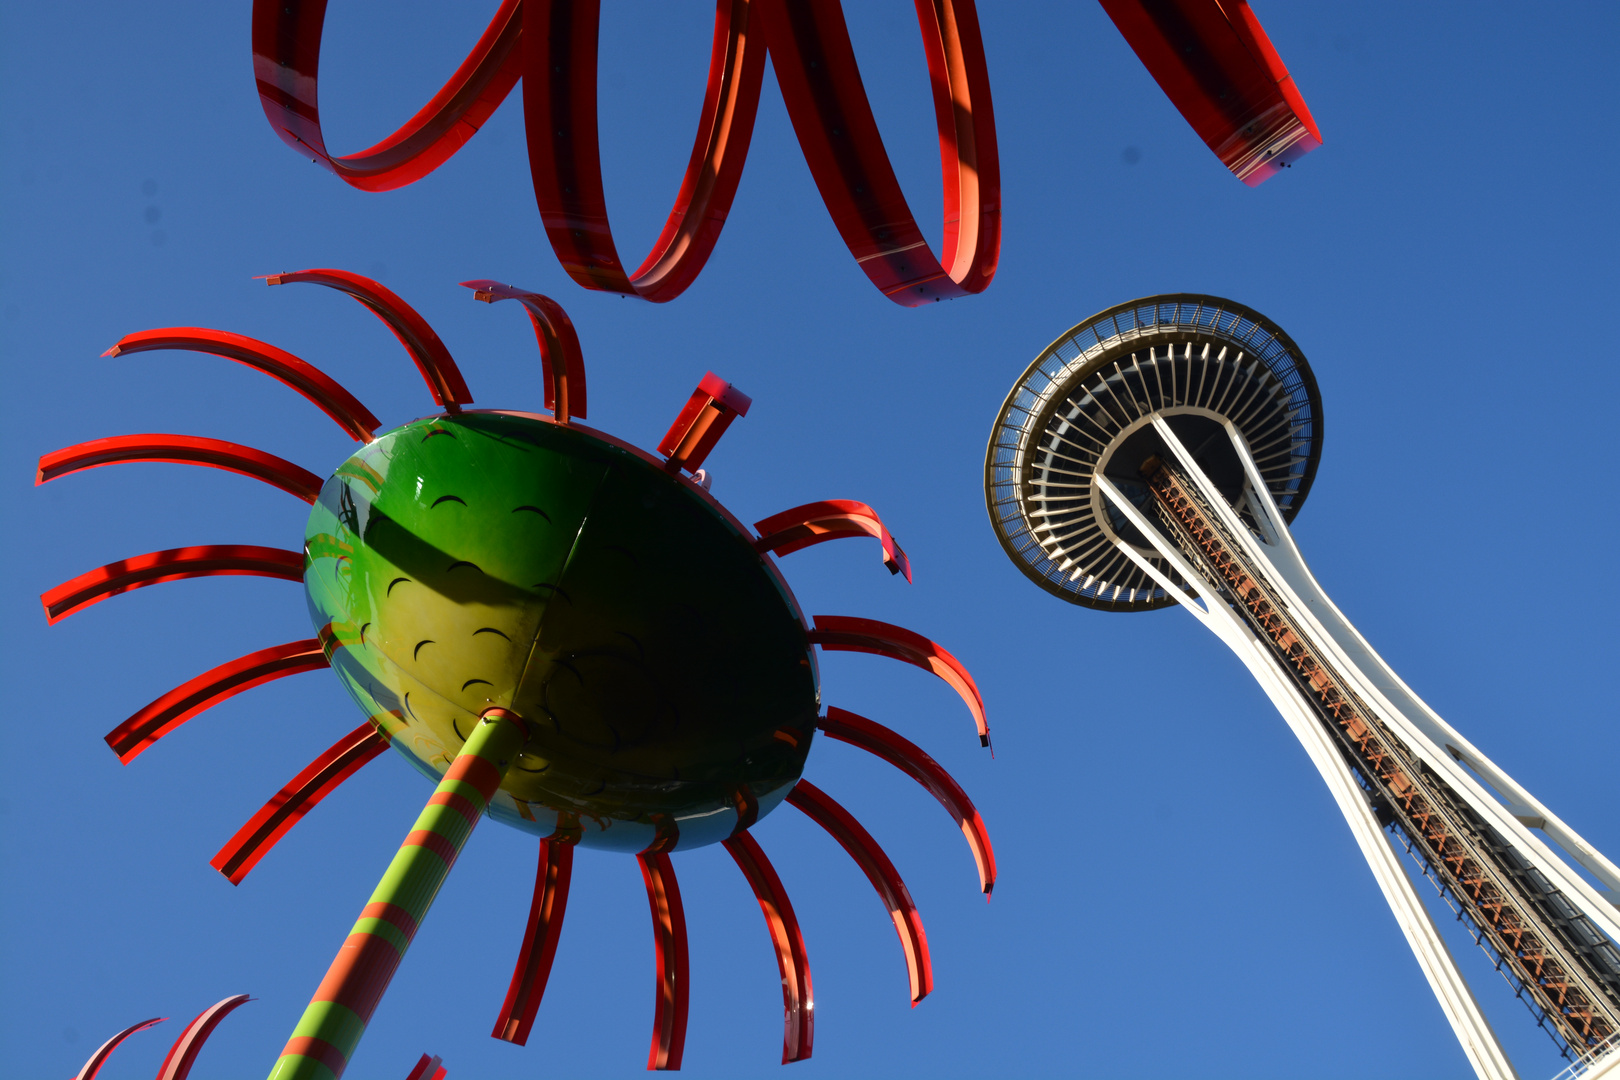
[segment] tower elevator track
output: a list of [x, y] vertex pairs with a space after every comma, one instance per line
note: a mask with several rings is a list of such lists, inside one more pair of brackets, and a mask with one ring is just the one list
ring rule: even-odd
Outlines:
[[1411, 852], [1423, 862], [1496, 953], [1524, 994], [1532, 999], [1561, 1042], [1580, 1055], [1620, 1032], [1620, 951], [1367, 706], [1290, 616], [1281, 596], [1175, 467], [1154, 455], [1141, 465], [1165, 531], [1212, 582], [1220, 585], [1228, 601], [1293, 680], [1369, 794], [1380, 821], [1405, 833]]

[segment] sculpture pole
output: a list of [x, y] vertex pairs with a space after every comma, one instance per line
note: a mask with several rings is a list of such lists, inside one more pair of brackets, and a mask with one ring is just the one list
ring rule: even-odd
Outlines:
[[382, 878], [305, 1011], [271, 1073], [270, 1080], [335, 1080], [343, 1074], [372, 1014], [461, 849], [528, 733], [517, 715], [497, 708], [486, 711], [437, 787]]

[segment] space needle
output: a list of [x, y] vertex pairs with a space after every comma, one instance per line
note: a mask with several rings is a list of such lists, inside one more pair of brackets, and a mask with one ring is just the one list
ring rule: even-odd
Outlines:
[[1110, 307], [1068, 331], [1040, 353], [1014, 386], [995, 421], [985, 465], [987, 507], [998, 538], [1012, 561], [1043, 590], [1084, 607], [1124, 613], [1180, 605], [1236, 654], [1273, 702], [1323, 777], [1475, 1072], [1487, 1080], [1517, 1075], [1400, 860], [1410, 855], [1572, 1062], [1569, 1075], [1620, 1075], [1620, 870], [1414, 694], [1338, 609], [1313, 576], [1288, 528], [1313, 486], [1322, 447], [1322, 406], [1315, 378], [1299, 347], [1269, 319], [1242, 305], [1212, 296], [1173, 293]]

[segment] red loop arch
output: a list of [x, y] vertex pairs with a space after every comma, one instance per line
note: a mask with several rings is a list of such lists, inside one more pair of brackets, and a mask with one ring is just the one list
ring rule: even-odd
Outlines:
[[662, 302], [673, 300], [693, 282], [713, 250], [737, 190], [757, 112], [767, 51], [771, 55], [791, 120], [824, 201], [847, 246], [874, 286], [906, 307], [983, 291], [994, 277], [1000, 246], [999, 168], [987, 67], [973, 0], [919, 0], [917, 7], [936, 110], [943, 184], [943, 258], [931, 251], [900, 189], [865, 93], [840, 4], [795, 0], [718, 0], [708, 83], [690, 162], [662, 233], [639, 267], [628, 272], [613, 241], [602, 184], [596, 109], [597, 52], [601, 0], [505, 0], [478, 43], [446, 85], [401, 128], [368, 150], [336, 157], [326, 149], [318, 108], [318, 65], [326, 0], [255, 0], [253, 18], [254, 71], [266, 117], [283, 140], [356, 188], [376, 192], [401, 187], [425, 176], [453, 155], [484, 123], [521, 77], [531, 171], [536, 199], [549, 240], [567, 273], [582, 286]]

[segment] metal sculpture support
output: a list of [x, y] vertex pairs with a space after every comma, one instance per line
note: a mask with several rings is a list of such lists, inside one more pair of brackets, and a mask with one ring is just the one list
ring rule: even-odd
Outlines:
[[358, 919], [269, 1076], [274, 1080], [323, 1080], [342, 1076], [377, 1005], [460, 852], [529, 734], [527, 724], [509, 711], [494, 709], [487, 711], [449, 767]]
[[[988, 70], [974, 0], [918, 0], [916, 7], [935, 106], [942, 175], [943, 250], [936, 258], [917, 224], [894, 173], [865, 92], [840, 3], [809, 0], [718, 0], [706, 91], [689, 163], [661, 234], [640, 266], [630, 271], [614, 243], [604, 194], [598, 141], [597, 80], [600, 0], [504, 0], [472, 52], [435, 97], [397, 131], [370, 148], [345, 157], [329, 153], [322, 131], [317, 90], [325, 0], [254, 0], [253, 61], [261, 102], [270, 124], [285, 143], [360, 190], [386, 192], [431, 173], [475, 134], [521, 78], [532, 185], [546, 234], [565, 271], [581, 286], [666, 303], [688, 288], [711, 255], [737, 192], [758, 107], [767, 52], [807, 164], [844, 243], [873, 284], [894, 302], [908, 307], [977, 293], [989, 286], [998, 265], [1002, 214], [998, 155]], [[1104, 7], [1184, 116], [1234, 173], [1252, 186], [1321, 142], [1314, 122], [1261, 26], [1242, 0], [1105, 0]]]
[[1007, 399], [994, 429], [986, 463], [987, 500], [998, 537], [1015, 564], [1044, 589], [1085, 607], [1134, 612], [1178, 604], [1231, 648], [1260, 684], [1321, 773], [1474, 1070], [1488, 1080], [1513, 1078], [1514, 1070], [1399, 859], [1403, 849], [1443, 896], [1564, 1053], [1582, 1063], [1614, 1047], [1620, 1031], [1620, 870], [1419, 699], [1346, 619], [1310, 572], [1288, 527], [1309, 492], [1321, 453], [1322, 411], [1315, 380], [1298, 346], [1266, 318], [1230, 300], [1178, 293], [1119, 305], [1073, 328], [1038, 357]]

